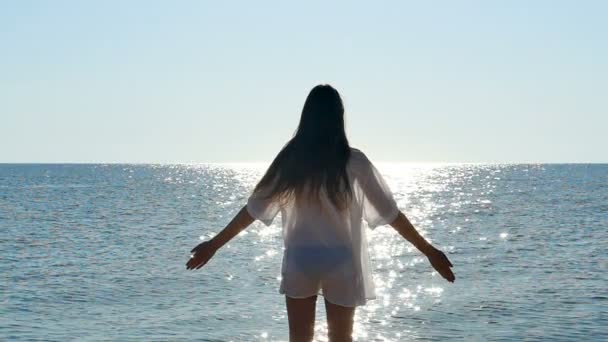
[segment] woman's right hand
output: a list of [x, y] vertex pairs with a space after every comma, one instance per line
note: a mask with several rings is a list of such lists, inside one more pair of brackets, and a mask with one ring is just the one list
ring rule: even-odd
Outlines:
[[455, 276], [450, 268], [454, 266], [452, 264], [449, 260], [445, 254], [440, 250], [433, 247], [426, 255], [434, 269], [444, 278], [450, 282], [454, 282]]
[[201, 243], [192, 249], [191, 252], [195, 252], [194, 253], [186, 264], [187, 269], [198, 269], [205, 265], [213, 256], [217, 249], [210, 240], [209, 241], [205, 241]]

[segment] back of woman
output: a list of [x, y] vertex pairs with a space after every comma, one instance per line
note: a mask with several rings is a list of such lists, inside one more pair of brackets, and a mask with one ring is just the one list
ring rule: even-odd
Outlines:
[[362, 220], [372, 229], [380, 225], [391, 223], [399, 212], [389, 188], [380, 174], [364, 153], [352, 147], [350, 157], [346, 165], [346, 173], [352, 193], [343, 207], [339, 207], [331, 201], [326, 189], [320, 189], [318, 194], [314, 194], [310, 187], [305, 187], [300, 197], [293, 196], [282, 204], [268, 196], [269, 190], [259, 189], [248, 198], [247, 209], [251, 216], [262, 221], [265, 225], [270, 225], [280, 211], [282, 219], [282, 233], [285, 249], [281, 271], [282, 279], [279, 292], [292, 297], [303, 298], [321, 293], [330, 303], [351, 307], [362, 305], [369, 299], [375, 299], [366, 235]]
[[294, 135], [279, 152], [249, 197], [247, 203], [226, 227], [212, 239], [204, 242], [192, 249], [195, 253], [187, 263], [187, 269], [198, 269], [207, 263], [217, 250], [257, 219], [269, 226], [281, 212], [284, 247], [279, 292], [285, 295], [289, 323], [290, 341], [311, 341], [314, 334], [314, 319], [317, 294], [324, 296], [330, 341], [351, 341], [355, 308], [376, 297], [363, 220], [371, 230], [381, 225], [389, 224], [428, 257], [433, 267], [447, 280], [454, 281], [451, 264], [445, 255], [422, 238], [399, 209], [386, 182], [373, 164], [363, 152], [349, 145], [344, 126], [344, 107], [339, 93], [330, 85], [320, 85], [313, 88], [306, 99], [298, 127]]

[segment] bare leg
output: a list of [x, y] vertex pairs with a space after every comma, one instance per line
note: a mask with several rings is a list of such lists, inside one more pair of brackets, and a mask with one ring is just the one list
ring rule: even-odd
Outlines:
[[328, 330], [328, 337], [331, 342], [352, 342], [352, 332], [353, 330], [355, 307], [346, 307], [330, 303], [325, 298], [325, 302]]
[[289, 342], [309, 342], [313, 340], [314, 334], [315, 311], [317, 295], [306, 298], [293, 298], [286, 296], [286, 302], [289, 326]]

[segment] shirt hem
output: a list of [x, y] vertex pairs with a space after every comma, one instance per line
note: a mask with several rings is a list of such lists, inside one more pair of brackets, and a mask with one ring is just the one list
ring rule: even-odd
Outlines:
[[379, 226], [386, 225], [392, 223], [397, 217], [400, 211], [398, 207], [395, 207], [386, 218], [382, 218], [376, 222], [371, 223], [368, 223], [368, 227], [372, 229], [372, 230]]
[[363, 306], [367, 304], [367, 301], [376, 299], [376, 296], [367, 297], [362, 300], [358, 300], [353, 304], [345, 303], [331, 299], [324, 295], [321, 289], [315, 293], [310, 294], [306, 295], [291, 295], [287, 293], [280, 287], [279, 293], [291, 298], [298, 299], [302, 299], [309, 298], [313, 296], [322, 296], [326, 300], [332, 304], [351, 308], [355, 308], [359, 306]]
[[249, 203], [247, 206], [246, 204], [246, 209], [249, 215], [255, 219], [260, 221], [266, 225], [266, 226], [270, 226], [272, 224], [273, 220], [270, 220], [261, 218], [259, 214], [255, 212], [256, 211], [251, 208], [250, 209]]

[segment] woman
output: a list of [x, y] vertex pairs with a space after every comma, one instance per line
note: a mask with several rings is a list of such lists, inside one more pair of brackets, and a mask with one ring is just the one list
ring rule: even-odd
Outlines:
[[455, 278], [451, 270], [452, 265], [446, 256], [423, 238], [399, 209], [384, 179], [363, 152], [349, 146], [344, 127], [344, 108], [339, 93], [329, 85], [318, 85], [311, 90], [304, 105], [298, 128], [293, 138], [283, 147], [251, 194], [247, 203], [226, 227], [212, 239], [204, 242], [192, 249], [194, 254], [187, 263], [187, 269], [199, 269], [207, 263], [217, 250], [257, 219], [270, 226], [277, 213], [281, 211], [285, 249], [282, 263], [280, 293], [285, 294], [289, 325], [290, 341], [311, 341], [313, 337], [317, 294], [323, 295], [327, 313], [328, 333], [331, 341], [351, 341], [355, 308], [376, 297], [371, 272], [365, 230], [361, 228], [363, 218], [371, 229], [389, 223], [402, 236], [427, 256], [432, 266], [448, 281], [453, 282]]

